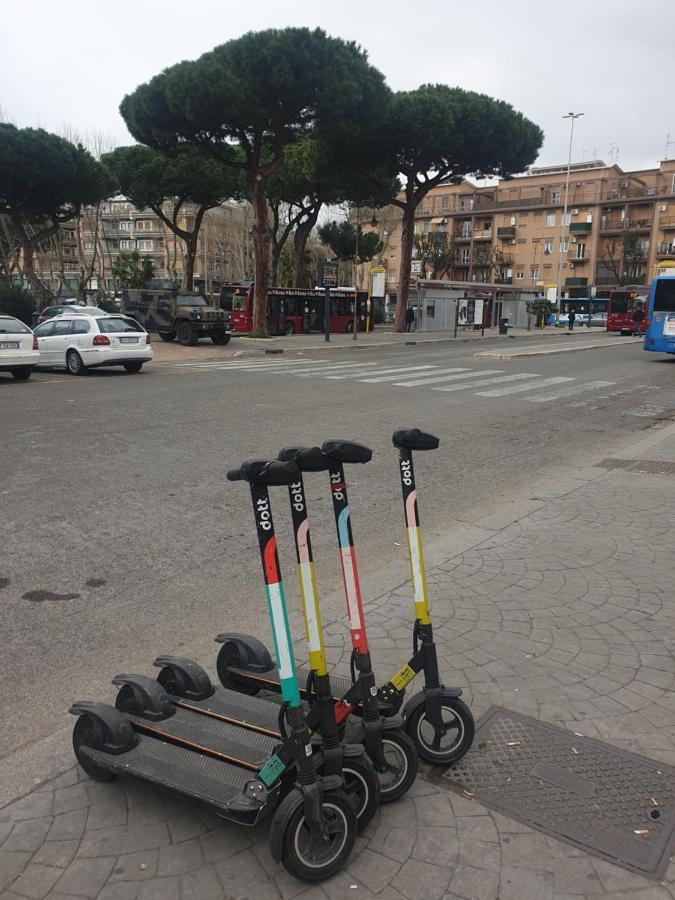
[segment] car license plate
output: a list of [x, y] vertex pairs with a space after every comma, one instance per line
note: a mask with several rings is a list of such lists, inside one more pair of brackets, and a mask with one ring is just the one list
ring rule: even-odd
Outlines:
[[134, 337], [120, 337], [119, 340], [120, 343], [130, 344], [131, 343], [136, 343], [138, 342], [138, 338]]
[[19, 349], [20, 345], [19, 341], [0, 341], [0, 349]]

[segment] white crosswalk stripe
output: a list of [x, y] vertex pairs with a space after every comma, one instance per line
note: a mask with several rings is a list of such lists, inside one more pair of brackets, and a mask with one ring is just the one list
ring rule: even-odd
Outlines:
[[498, 384], [526, 379], [538, 378], [539, 376], [532, 373], [521, 373], [510, 375], [487, 378], [480, 381], [470, 381], [465, 383], [436, 387], [431, 387], [430, 390], [442, 392], [454, 392], [464, 390], [473, 389], [487, 385]]
[[365, 374], [371, 367], [377, 365], [373, 361], [366, 363], [348, 363], [332, 364], [319, 369], [308, 368], [297, 372], [291, 373], [300, 377], [309, 377], [315, 375], [323, 375], [324, 372], [330, 372], [332, 373], [349, 369], [358, 369]]
[[[377, 377], [370, 377], [363, 379], [363, 383], [371, 383], [394, 382], [402, 375], [405, 377], [410, 377], [405, 375], [405, 369], [400, 369], [398, 374], [388, 375]], [[453, 370], [456, 372], [468, 371], [468, 369], [461, 367], [457, 367]], [[422, 374], [428, 374], [427, 372]]]
[[[395, 382], [395, 386], [403, 386], [407, 387], [411, 386], [426, 385], [466, 379], [488, 375], [498, 374], [504, 370], [485, 370], [477, 372], [472, 372], [460, 369], [441, 369], [438, 373], [433, 373], [434, 377], [427, 378], [422, 376], [417, 380], [411, 381]], [[440, 373], [444, 372], [449, 373], [458, 371], [463, 374], [457, 374], [441, 375]]]
[[565, 387], [556, 391], [533, 397], [522, 398], [530, 402], [543, 403], [579, 394], [583, 394], [611, 386], [616, 383], [611, 381], [593, 381]]
[[[478, 392], [476, 396], [490, 397], [494, 398], [516, 393], [523, 392], [535, 388], [546, 387], [573, 381], [574, 379], [570, 377], [559, 376], [539, 380], [530, 384], [524, 384], [512, 385], [501, 388]], [[539, 376], [533, 376], [538, 379], [542, 378]]]
[[[417, 369], [422, 370], [430, 370], [434, 369], [438, 370], [438, 366], [428, 365], [422, 365], [424, 366], [408, 367], [398, 367], [378, 370], [370, 372], [369, 375], [382, 375], [396, 373], [404, 373], [408, 371]], [[359, 378], [362, 373], [358, 372], [356, 373], [349, 373], [345, 375], [331, 375], [325, 376], [329, 379], [335, 380], [344, 379], [350, 379]]]

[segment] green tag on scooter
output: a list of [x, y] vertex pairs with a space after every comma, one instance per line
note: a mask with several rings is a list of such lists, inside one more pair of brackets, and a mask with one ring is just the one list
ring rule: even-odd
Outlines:
[[259, 773], [259, 778], [267, 788], [271, 787], [283, 774], [286, 768], [285, 764], [277, 755], [273, 755], [262, 768]]

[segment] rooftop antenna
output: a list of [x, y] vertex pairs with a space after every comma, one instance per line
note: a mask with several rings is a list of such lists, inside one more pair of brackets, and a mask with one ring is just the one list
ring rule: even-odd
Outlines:
[[665, 154], [665, 159], [670, 159], [670, 147], [675, 145], [675, 141], [671, 140], [671, 136], [670, 132], [666, 135]]

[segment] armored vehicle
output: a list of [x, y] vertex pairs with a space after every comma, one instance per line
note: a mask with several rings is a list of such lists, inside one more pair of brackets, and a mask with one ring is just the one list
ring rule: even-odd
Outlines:
[[228, 343], [231, 336], [227, 314], [211, 305], [203, 295], [197, 292], [187, 292], [172, 288], [156, 288], [125, 290], [122, 299], [122, 312], [134, 318], [150, 332], [156, 331], [164, 341], [172, 341], [176, 339], [185, 346], [192, 346], [202, 337], [209, 337], [216, 345], [224, 345]]

